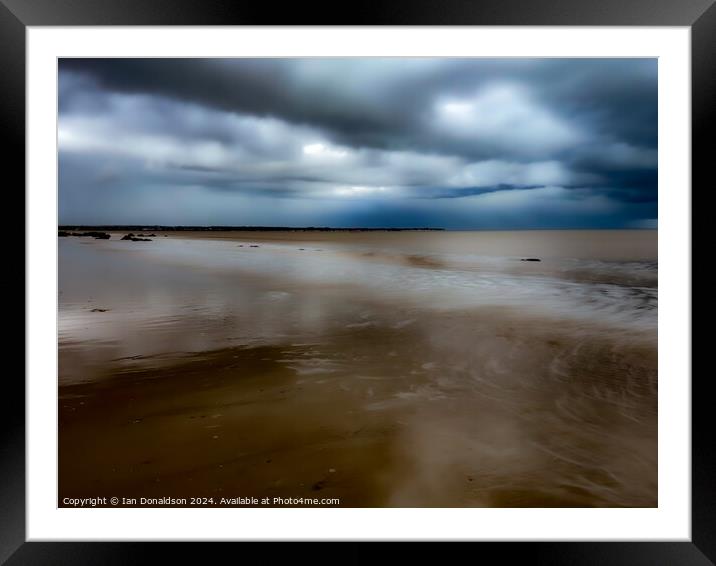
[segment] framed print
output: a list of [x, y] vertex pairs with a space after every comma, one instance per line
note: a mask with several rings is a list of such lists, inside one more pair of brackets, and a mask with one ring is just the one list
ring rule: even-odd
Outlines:
[[[709, 564], [716, 556], [713, 465], [704, 384], [691, 375], [691, 185], [705, 174], [713, 98], [715, 9], [711, 3], [531, 3], [529, 9], [509, 3], [393, 3], [337, 13], [191, 2], [153, 2], [129, 7], [111, 2], [2, 2], [3, 119], [10, 149], [5, 158], [24, 184], [26, 209], [26, 380], [9, 383], [2, 493], [2, 557], [9, 564], [127, 562], [164, 559], [174, 548], [146, 542], [341, 542], [356, 562], [375, 541], [473, 541], [510, 558], [552, 563]], [[215, 546], [179, 546], [183, 560], [205, 560]], [[280, 546], [287, 553], [318, 551], [305, 545]]]

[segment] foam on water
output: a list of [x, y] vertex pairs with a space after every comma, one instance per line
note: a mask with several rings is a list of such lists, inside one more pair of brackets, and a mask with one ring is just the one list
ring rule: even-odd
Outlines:
[[[345, 249], [325, 247], [320, 251], [299, 250], [295, 245], [263, 244], [258, 248], [238, 247], [235, 242], [191, 240], [158, 241], [140, 252], [153, 261], [172, 262], [202, 269], [229, 271], [240, 277], [242, 273], [274, 279], [277, 284], [287, 280], [306, 285], [347, 285], [392, 301], [414, 301], [433, 309], [464, 309], [484, 307], [511, 307], [539, 315], [650, 330], [656, 327], [658, 292], [656, 285], [658, 275], [656, 262], [582, 260], [569, 258], [528, 264], [515, 257], [460, 256], [456, 254], [429, 254], [416, 261], [416, 254], [398, 254], [365, 255], [365, 251], [346, 253]], [[282, 291], [272, 291], [271, 298], [278, 301], [286, 294]], [[113, 242], [119, 250], [125, 242]]]

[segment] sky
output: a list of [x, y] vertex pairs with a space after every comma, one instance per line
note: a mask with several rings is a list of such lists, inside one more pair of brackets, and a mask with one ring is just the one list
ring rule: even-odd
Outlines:
[[375, 227], [422, 227], [468, 229], [655, 228], [657, 215], [657, 59], [371, 58], [241, 59], [60, 59], [58, 92], [59, 224], [109, 224]]

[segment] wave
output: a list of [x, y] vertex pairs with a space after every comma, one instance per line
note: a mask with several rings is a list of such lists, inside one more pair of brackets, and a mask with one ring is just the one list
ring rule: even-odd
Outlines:
[[634, 328], [653, 329], [657, 323], [658, 287], [658, 263], [653, 261], [636, 262], [565, 259], [546, 259], [540, 262], [522, 262], [520, 257], [494, 257], [459, 254], [414, 253], [388, 249], [350, 249], [326, 246], [320, 249], [309, 249], [283, 244], [262, 245], [257, 249], [237, 246], [229, 242], [183, 241], [166, 243], [156, 255], [166, 261], [171, 259], [234, 272], [274, 278], [278, 282], [321, 286], [348, 285], [358, 297], [363, 293], [392, 302], [414, 301], [425, 307], [441, 310], [499, 306], [517, 308], [524, 312]]

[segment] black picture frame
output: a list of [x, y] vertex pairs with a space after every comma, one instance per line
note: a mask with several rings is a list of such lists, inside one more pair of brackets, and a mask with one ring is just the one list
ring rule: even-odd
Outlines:
[[[12, 191], [25, 182], [25, 35], [27, 26], [154, 25], [446, 25], [475, 26], [514, 25], [535, 26], [690, 26], [692, 42], [692, 184], [706, 181], [707, 166], [713, 159], [708, 150], [716, 101], [716, 7], [713, 0], [440, 0], [392, 0], [326, 5], [300, 3], [230, 2], [223, 0], [0, 0], [0, 122], [5, 143], [4, 170], [15, 173]], [[479, 557], [498, 556], [501, 561], [517, 560], [553, 564], [703, 565], [716, 563], [716, 444], [711, 439], [710, 398], [707, 394], [708, 373], [692, 381], [692, 533], [691, 542], [567, 542], [479, 543]], [[5, 374], [3, 425], [0, 430], [0, 564], [117, 564], [170, 562], [209, 562], [227, 549], [225, 545], [198, 543], [137, 543], [25, 542], [25, 435], [24, 384], [16, 373]], [[265, 543], [253, 543], [251, 549], [269, 556], [271, 561], [283, 559], [358, 563], [377, 551], [386, 559], [405, 558], [405, 549], [386, 543], [335, 543], [316, 549], [312, 543], [285, 543], [267, 548]], [[421, 558], [446, 560], [454, 547], [421, 544], [418, 548]]]

